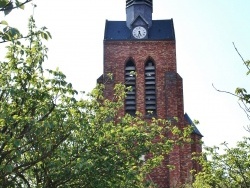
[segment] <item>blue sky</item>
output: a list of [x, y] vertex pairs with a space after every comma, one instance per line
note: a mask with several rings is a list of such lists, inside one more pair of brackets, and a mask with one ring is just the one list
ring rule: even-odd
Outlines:
[[[233, 144], [243, 136], [248, 134], [243, 127], [248, 125], [249, 121], [246, 116], [237, 103], [237, 99], [230, 95], [218, 92], [212, 87], [212, 83], [219, 89], [234, 92], [235, 88], [239, 86], [249, 89], [249, 77], [246, 76], [246, 69], [233, 47], [232, 42], [235, 43], [242, 56], [246, 59], [250, 59], [250, 26], [249, 22], [250, 18], [250, 1], [248, 0], [175, 0], [154, 0], [153, 19], [169, 19], [173, 18], [175, 28], [177, 52], [177, 67], [178, 73], [183, 77], [184, 91], [184, 98], [185, 110], [192, 119], [196, 119], [200, 121], [199, 130], [204, 136], [204, 141], [206, 145], [217, 145], [225, 141]], [[67, 76], [68, 81], [72, 83], [78, 90], [82, 90], [89, 92], [95, 86], [96, 80], [102, 73], [103, 67], [103, 37], [105, 20], [125, 20], [125, 0], [73, 0], [69, 1], [55, 0], [35, 0], [34, 2], [37, 6], [34, 12], [34, 15], [38, 26], [46, 26], [52, 34], [53, 39], [46, 43], [49, 48], [48, 61], [46, 61], [45, 66], [51, 68], [59, 67]], [[10, 24], [25, 30], [27, 23], [27, 17], [33, 12], [30, 4], [25, 11], [16, 11], [8, 16], [0, 15], [4, 19], [8, 20]]]

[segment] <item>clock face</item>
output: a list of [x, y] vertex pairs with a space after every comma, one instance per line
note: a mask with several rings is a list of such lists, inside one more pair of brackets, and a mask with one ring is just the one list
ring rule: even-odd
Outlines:
[[133, 36], [138, 39], [142, 39], [146, 37], [147, 33], [147, 31], [144, 27], [140, 26], [138, 26], [134, 28], [132, 32]]

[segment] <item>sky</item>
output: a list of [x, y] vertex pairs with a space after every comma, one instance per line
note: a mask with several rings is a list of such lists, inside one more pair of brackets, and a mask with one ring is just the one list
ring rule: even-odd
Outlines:
[[[184, 97], [184, 107], [190, 118], [198, 120], [200, 123], [197, 127], [203, 135], [203, 140], [206, 146], [217, 145], [225, 141], [232, 146], [244, 136], [250, 135], [244, 129], [250, 122], [244, 112], [239, 106], [237, 99], [231, 95], [216, 91], [212, 84], [218, 89], [228, 91], [233, 93], [237, 87], [244, 87], [250, 91], [248, 79], [250, 79], [246, 74], [247, 70], [234, 48], [233, 43], [234, 42], [241, 54], [246, 60], [250, 58], [250, 26], [249, 22], [250, 18], [250, 0], [245, 0], [153, 0], [153, 19], [173, 19], [174, 23], [177, 49], [177, 71], [183, 79]], [[32, 2], [38, 6], [33, 10], [31, 4], [27, 5], [24, 11], [20, 10], [16, 10], [7, 16], [0, 14], [0, 20], [7, 20], [9, 24], [20, 29], [25, 32], [29, 15], [34, 14], [35, 19], [38, 27], [46, 26], [52, 35], [52, 40], [45, 42], [49, 49], [48, 55], [48, 59], [45, 63], [45, 67], [53, 69], [57, 67], [67, 76], [67, 81], [71, 82], [76, 89], [80, 91], [90, 92], [96, 83], [96, 79], [102, 74], [103, 68], [103, 38], [104, 34], [105, 20], [126, 20], [125, 4], [125, 0], [72, 0], [68, 1], [64, 0], [35, 0]], [[3, 46], [0, 46], [0, 54], [4, 52]]]

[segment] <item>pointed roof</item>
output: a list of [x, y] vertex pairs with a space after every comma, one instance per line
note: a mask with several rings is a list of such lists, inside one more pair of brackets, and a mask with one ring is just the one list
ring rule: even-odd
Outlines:
[[136, 24], [136, 22], [140, 22], [140, 21], [144, 22], [147, 26], [149, 25], [147, 21], [140, 15], [139, 15], [131, 22], [131, 26], [132, 25]]
[[193, 133], [202, 137], [203, 137], [203, 136], [193, 122], [190, 118], [187, 113], [184, 114], [184, 118], [188, 123], [189, 125], [193, 126], [194, 130], [193, 129]]
[[[171, 40], [175, 41], [175, 35], [173, 22], [172, 18], [167, 20], [153, 20], [152, 22], [152, 26], [149, 28], [148, 33], [148, 39], [146, 40]], [[133, 40], [131, 37], [131, 30], [127, 27], [126, 22], [127, 21], [112, 21], [106, 20], [104, 38], [105, 41], [114, 40]]]

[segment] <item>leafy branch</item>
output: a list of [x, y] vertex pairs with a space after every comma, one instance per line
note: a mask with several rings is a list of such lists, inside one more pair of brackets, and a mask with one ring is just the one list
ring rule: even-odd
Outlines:
[[[232, 95], [232, 96], [237, 97], [240, 102], [238, 102], [239, 105], [242, 110], [243, 108], [243, 110], [247, 116], [247, 117], [250, 121], [250, 95], [245, 88], [236, 87], [235, 93], [234, 93], [227, 91], [218, 89], [212, 84], [213, 87], [216, 91]], [[236, 46], [233, 41], [233, 44], [234, 48], [237, 53], [248, 70], [247, 73], [247, 75], [250, 74], [250, 61], [248, 60], [246, 61], [238, 50]], [[250, 125], [249, 125], [245, 128], [249, 133], [250, 131]]]
[[27, 0], [23, 2], [19, 2], [18, 0], [15, 0], [15, 6], [13, 2], [14, 1], [9, 0], [11, 1], [7, 0], [0, 0], [0, 11], [4, 11], [5, 16], [6, 15], [10, 13], [13, 9], [15, 9], [19, 8], [24, 9], [24, 5], [32, 1], [33, 0]]

